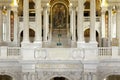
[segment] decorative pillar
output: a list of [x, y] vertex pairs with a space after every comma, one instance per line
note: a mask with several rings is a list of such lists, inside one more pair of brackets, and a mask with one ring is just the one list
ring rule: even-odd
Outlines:
[[49, 27], [49, 20], [48, 7], [46, 5], [43, 10], [44, 19], [43, 24], [43, 30], [44, 34], [43, 32], [43, 38], [44, 42], [47, 42], [48, 41], [48, 37]]
[[94, 43], [95, 41], [96, 43], [96, 32], [95, 28], [96, 18], [96, 0], [91, 0], [90, 3], [90, 42]]
[[7, 26], [7, 14], [3, 14], [3, 30], [2, 28], [3, 32], [2, 35], [3, 33], [3, 41], [6, 42], [7, 41], [6, 36], [7, 38], [7, 32], [6, 34], [7, 30], [6, 32], [7, 28], [6, 30]]
[[71, 39], [73, 36], [73, 7], [71, 5], [70, 10], [70, 29]]
[[79, 44], [85, 43], [84, 42], [84, 33], [83, 29], [84, 15], [84, 0], [78, 0], [78, 11], [77, 16], [78, 14], [77, 21], [77, 34], [78, 38], [77, 47], [81, 47], [83, 46]]
[[3, 28], [3, 19], [2, 15], [3, 17], [2, 13], [2, 9], [0, 7], [0, 44], [3, 40], [3, 36], [2, 32]]
[[29, 39], [29, 0], [23, 0], [23, 22], [24, 26], [23, 33], [23, 43], [22, 41], [23, 45], [25, 43], [29, 43], [30, 42]]
[[[35, 39], [35, 43], [39, 43], [40, 44], [38, 45], [42, 44], [42, 25], [41, 12], [41, 0], [35, 0], [35, 5], [36, 17], [35, 15], [36, 21], [36, 30]], [[41, 46], [42, 46], [43, 45], [41, 45]]]
[[6, 16], [7, 20], [6, 26], [7, 24], [6, 29], [6, 42], [11, 42], [11, 36], [10, 38], [11, 34], [11, 27], [10, 29], [11, 25], [10, 26], [11, 22], [10, 24], [11, 19], [10, 21], [10, 15], [11, 11], [9, 7], [7, 11], [7, 18]]
[[117, 32], [118, 46], [120, 46], [120, 6], [118, 4], [117, 9], [116, 17], [117, 19], [116, 20]]
[[101, 14], [101, 37], [103, 38], [107, 37], [105, 35], [106, 31], [105, 33], [106, 30], [105, 29], [105, 19], [106, 7], [102, 7]]
[[76, 7], [72, 6], [70, 8], [70, 29], [72, 40], [72, 42], [76, 42], [76, 19], [75, 12], [75, 8]]
[[108, 9], [108, 45], [110, 48], [112, 39], [111, 32], [111, 28], [112, 24], [110, 23], [112, 23], [111, 19], [112, 20], [111, 16], [112, 18], [112, 10], [110, 6]]
[[18, 12], [17, 7], [14, 7], [13, 11], [14, 13], [14, 39], [13, 41], [17, 46], [18, 42]]

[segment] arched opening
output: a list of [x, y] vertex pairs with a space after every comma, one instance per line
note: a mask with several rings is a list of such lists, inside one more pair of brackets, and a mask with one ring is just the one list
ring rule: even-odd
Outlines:
[[50, 29], [50, 39], [51, 43], [50, 47], [62, 47], [60, 46], [65, 47], [70, 47], [70, 44], [67, 43], [69, 39], [69, 35], [68, 37], [69, 31], [69, 24], [68, 26], [69, 22], [68, 24], [69, 9], [69, 0], [50, 0], [50, 3], [49, 3], [51, 7], [50, 8], [50, 25], [51, 23], [50, 27], [49, 31]]
[[14, 39], [14, 13], [15, 12], [11, 11], [10, 16], [10, 38], [12, 42]]
[[[35, 31], [31, 29], [29, 29], [29, 38], [30, 42], [34, 42], [35, 35]], [[20, 42], [24, 41], [23, 40], [23, 31], [21, 31], [20, 36]]]
[[34, 42], [35, 36], [35, 31], [33, 29], [29, 29], [29, 34], [30, 42]]
[[106, 78], [103, 80], [120, 80], [120, 75], [111, 75]]
[[56, 3], [52, 8], [52, 23], [53, 29], [66, 29], [67, 25], [67, 7], [62, 3]]
[[0, 75], [0, 80], [13, 80], [11, 76], [5, 75]]
[[[84, 33], [85, 42], [88, 43], [90, 40], [90, 28], [89, 28], [85, 30]], [[96, 41], [99, 42], [99, 34], [96, 30]]]
[[63, 77], [55, 77], [51, 79], [49, 80], [69, 80], [67, 78]]

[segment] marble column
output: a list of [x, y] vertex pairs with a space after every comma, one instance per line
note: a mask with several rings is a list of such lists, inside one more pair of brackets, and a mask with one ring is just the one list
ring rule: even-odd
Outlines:
[[108, 45], [110, 48], [112, 39], [111, 33], [111, 29], [112, 23], [111, 25], [112, 21], [112, 10], [110, 6], [108, 9]]
[[41, 0], [35, 0], [35, 5], [36, 17], [35, 15], [36, 21], [36, 28], [35, 41], [37, 43], [42, 43], [42, 25], [41, 12], [41, 8], [42, 10], [41, 5]]
[[72, 39], [73, 36], [73, 7], [71, 5], [70, 10], [70, 33]]
[[117, 11], [116, 16], [116, 20], [117, 32], [117, 36], [118, 42], [118, 46], [120, 46], [120, 6], [117, 6]]
[[10, 16], [11, 10], [9, 8], [7, 11], [7, 18], [6, 16], [7, 20], [6, 26], [7, 24], [6, 29], [6, 42], [11, 42], [11, 28], [9, 27], [11, 27], [10, 23], [11, 19], [10, 21]]
[[84, 32], [83, 28], [84, 18], [84, 0], [78, 0], [78, 6], [77, 19], [77, 47], [84, 47], [84, 42], [85, 44], [84, 37]]
[[17, 7], [14, 7], [14, 11], [13, 9], [14, 15], [14, 39], [13, 41], [16, 45], [18, 42], [18, 12]]
[[46, 5], [43, 9], [44, 20], [43, 23], [43, 30], [44, 34], [43, 32], [43, 38], [44, 42], [48, 42], [48, 38], [49, 26], [49, 21], [48, 23], [49, 19], [48, 8]]
[[90, 42], [94, 43], [95, 41], [96, 43], [96, 32], [95, 28], [96, 18], [96, 0], [91, 0], [90, 3]]
[[105, 34], [106, 33], [105, 30], [106, 32], [105, 27], [105, 18], [106, 8], [102, 7], [101, 14], [101, 35], [102, 33], [101, 38], [105, 38], [106, 37]]
[[84, 42], [84, 33], [83, 28], [84, 16], [83, 18], [84, 14], [83, 16], [84, 12], [84, 0], [78, 0], [78, 11], [77, 16], [78, 14], [77, 21], [77, 32], [78, 40], [78, 44], [80, 42]]
[[76, 13], [75, 15], [76, 11], [76, 8], [73, 6], [71, 6], [70, 15], [70, 33], [71, 31], [72, 42], [76, 42]]
[[3, 28], [3, 16], [2, 18], [3, 14], [2, 16], [2, 10], [0, 8], [0, 44], [3, 40], [3, 36], [2, 32]]
[[23, 0], [23, 23], [24, 27], [23, 32], [23, 42], [21, 43], [29, 43], [30, 42], [29, 39], [29, 0]]
[[6, 42], [7, 40], [7, 30], [6, 32], [7, 28], [7, 14], [3, 14], [3, 34], [2, 32], [3, 36], [3, 41]]

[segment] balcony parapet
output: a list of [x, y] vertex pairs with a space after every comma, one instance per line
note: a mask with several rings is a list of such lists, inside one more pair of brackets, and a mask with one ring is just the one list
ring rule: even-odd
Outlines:
[[[90, 21], [90, 17], [84, 17], [84, 22], [89, 22]], [[31, 22], [35, 22], [35, 17], [29, 17], [29, 21]], [[19, 22], [23, 22], [23, 17], [19, 17]], [[100, 17], [96, 17], [96, 22], [100, 22]]]
[[15, 59], [24, 60], [81, 60], [79, 61], [86, 60], [99, 60], [97, 61], [103, 60], [118, 59], [120, 59], [120, 47], [106, 47], [90, 48], [27, 48], [17, 47], [13, 47], [1, 46], [0, 49], [0, 59], [11, 59], [15, 60], [13, 59], [17, 60]]
[[21, 51], [20, 47], [11, 47], [4, 46], [0, 47], [0, 59], [20, 59], [21, 57], [21, 55], [20, 52], [21, 54], [20, 49]]

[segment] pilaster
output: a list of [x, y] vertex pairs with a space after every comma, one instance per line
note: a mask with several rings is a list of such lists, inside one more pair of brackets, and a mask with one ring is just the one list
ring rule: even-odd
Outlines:
[[43, 35], [43, 39], [44, 43], [48, 42], [48, 38], [49, 26], [49, 15], [48, 8], [50, 8], [46, 5], [45, 7], [44, 5], [43, 12], [44, 17], [43, 28], [44, 34]]
[[13, 7], [14, 19], [14, 39], [13, 41], [17, 46], [18, 42], [18, 12], [17, 7]]
[[23, 22], [24, 26], [23, 33], [23, 38], [22, 45], [23, 47], [25, 43], [26, 44], [30, 43], [29, 38], [29, 0], [24, 0], [23, 3]]
[[76, 16], [75, 12], [76, 14], [76, 7], [74, 6], [70, 6], [70, 29], [72, 40], [72, 42], [75, 42], [76, 40], [76, 19], [75, 14]]
[[3, 35], [2, 33], [3, 25], [3, 17], [2, 12], [2, 8], [0, 6], [0, 44], [3, 40], [3, 36], [2, 38]]
[[41, 8], [42, 10], [41, 5], [41, 0], [35, 0], [35, 5], [36, 17], [35, 15], [36, 19], [35, 22], [36, 20], [36, 30], [35, 39], [35, 43], [38, 44], [38, 47], [42, 47], [42, 25], [41, 12]]
[[117, 19], [116, 20], [117, 32], [118, 46], [120, 46], [120, 6], [118, 4], [117, 9], [116, 17]]
[[9, 30], [11, 30], [10, 26], [11, 28], [10, 20], [11, 22], [10, 17], [10, 15], [11, 11], [9, 7], [7, 10], [7, 18], [6, 16], [7, 20], [6, 26], [7, 24], [6, 31], [6, 42], [11, 42], [11, 38], [10, 35], [11, 31]]
[[111, 46], [112, 38], [111, 33], [112, 35], [111, 31], [112, 23], [111, 25], [112, 21], [112, 8], [110, 7], [108, 7], [108, 46]]
[[105, 14], [107, 10], [107, 8], [106, 7], [102, 7], [101, 14], [101, 37], [104, 38], [106, 37], [105, 32], [106, 34], [105, 30], [106, 32], [105, 27]]
[[83, 13], [84, 15], [84, 0], [78, 0], [78, 9], [77, 16], [78, 14], [77, 23], [77, 37], [78, 35], [77, 47], [82, 47], [85, 42], [84, 39], [84, 34], [83, 27], [84, 17]]
[[97, 47], [96, 34], [95, 26], [96, 20], [96, 0], [91, 0], [90, 3], [90, 43], [93, 44], [94, 47]]

